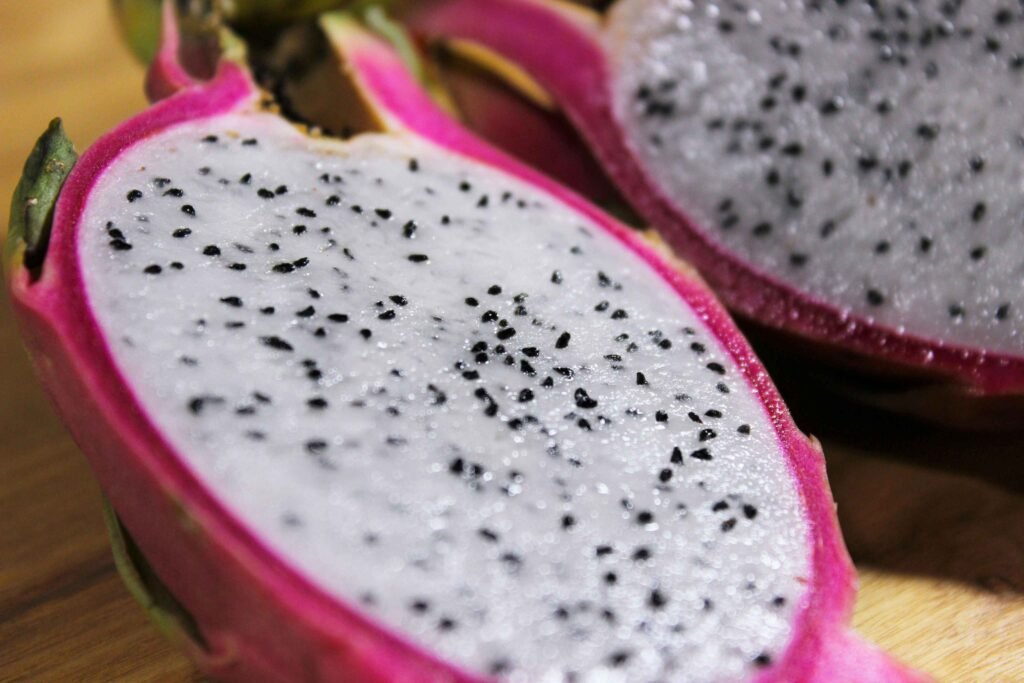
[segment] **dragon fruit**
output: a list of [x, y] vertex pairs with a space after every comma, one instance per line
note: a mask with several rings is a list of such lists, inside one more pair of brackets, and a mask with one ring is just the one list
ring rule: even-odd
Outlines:
[[[7, 261], [12, 299], [39, 373], [150, 570], [185, 611], [194, 637], [189, 650], [207, 673], [221, 680], [473, 681], [488, 680], [910, 680], [909, 673], [847, 631], [855, 577], [841, 541], [818, 447], [797, 431], [770, 381], [727, 315], [700, 281], [588, 204], [463, 132], [434, 107], [390, 48], [339, 16], [323, 24], [345, 51], [358, 83], [390, 131], [343, 141], [310, 135], [278, 115], [241, 66], [225, 60], [212, 81], [188, 86], [117, 128], [75, 160], [56, 127], [40, 140], [16, 197]], [[50, 196], [62, 185], [47, 231]]]
[[706, 279], [731, 309], [777, 338], [886, 379], [886, 387], [912, 388], [903, 399], [941, 397], [940, 406], [975, 403], [972, 413], [1018, 424], [1024, 392], [1024, 312], [1021, 308], [1024, 235], [1017, 227], [1024, 204], [1019, 188], [1023, 144], [1017, 115], [1023, 60], [1021, 8], [990, 0], [968, 9], [955, 2], [925, 2], [892, 7], [872, 2], [780, 2], [764, 5], [665, 0], [620, 0], [603, 20], [582, 8], [541, 0], [436, 0], [418, 4], [409, 21], [425, 35], [474, 41], [521, 66], [565, 108], [626, 197]]

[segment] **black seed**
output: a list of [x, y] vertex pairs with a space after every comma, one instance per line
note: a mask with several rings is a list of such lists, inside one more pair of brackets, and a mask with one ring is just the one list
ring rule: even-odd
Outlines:
[[780, 148], [781, 153], [788, 156], [800, 156], [803, 152], [803, 147], [800, 143], [793, 142], [787, 144]]
[[660, 411], [660, 410], [655, 412], [655, 418], [657, 422], [668, 422], [668, 414], [664, 411]]
[[387, 321], [388, 320], [393, 320], [396, 316], [395, 310], [390, 309], [383, 312], [378, 315], [378, 319]]
[[878, 159], [871, 156], [862, 156], [857, 159], [858, 168], [863, 172], [867, 172], [872, 170], [878, 166]]
[[960, 318], [964, 316], [965, 312], [964, 307], [959, 304], [953, 304], [949, 306], [948, 310], [950, 317], [955, 318]]
[[349, 316], [347, 314], [333, 313], [326, 317], [332, 322], [339, 323], [344, 323], [349, 320]]
[[736, 518], [729, 518], [721, 523], [720, 527], [723, 532], [727, 532], [731, 530], [736, 526], [737, 522]]
[[425, 262], [429, 260], [428, 256], [424, 254], [412, 254], [408, 256], [408, 260], [415, 263], [420, 263]]
[[130, 250], [134, 247], [131, 244], [122, 239], [118, 238], [110, 241], [109, 243], [110, 247], [117, 251], [125, 251]]
[[524, 347], [521, 351], [525, 356], [533, 358], [539, 356], [539, 350], [535, 347]]
[[516, 335], [516, 331], [513, 327], [508, 327], [497, 331], [496, 337], [501, 340], [507, 340]]
[[487, 310], [481, 317], [481, 322], [491, 322], [496, 321], [498, 317], [496, 312], [492, 310]]
[[1008, 317], [1010, 308], [1010, 304], [1004, 303], [997, 307], [995, 314], [996, 320], [1004, 320]]
[[844, 101], [840, 97], [836, 96], [829, 99], [822, 103], [820, 107], [820, 111], [822, 115], [828, 116], [836, 114], [841, 111], [844, 105]]
[[617, 309], [609, 316], [613, 319], [624, 319], [629, 317], [626, 311], [622, 309]]
[[570, 341], [571, 335], [567, 332], [563, 332], [556, 341], [555, 345], [556, 349], [565, 349], [568, 345]]
[[532, 390], [525, 388], [519, 392], [518, 401], [522, 403], [531, 401], [534, 397]]
[[622, 650], [612, 653], [608, 658], [609, 664], [613, 667], [620, 667], [627, 663], [631, 656], [631, 652]]
[[561, 519], [561, 527], [564, 529], [568, 529], [574, 526], [576, 522], [575, 518], [571, 515], [566, 514]]
[[491, 295], [498, 295], [502, 293], [502, 288], [498, 285], [493, 285], [488, 288], [487, 293]]
[[637, 523], [644, 525], [651, 524], [654, 520], [654, 516], [651, 512], [647, 511], [642, 511], [637, 514], [636, 519]]
[[657, 589], [651, 591], [648, 597], [648, 605], [653, 609], [660, 609], [666, 605], [668, 601], [667, 597], [662, 592]]
[[640, 372], [636, 372], [636, 385], [647, 385], [648, 383], [644, 373]]
[[563, 277], [560, 271], [556, 270], [551, 273], [550, 281], [555, 284], [561, 284], [563, 281]]
[[321, 397], [315, 397], [307, 400], [307, 405], [311, 408], [319, 410], [325, 409], [328, 405], [327, 400]]
[[678, 447], [674, 447], [671, 454], [670, 459], [671, 464], [683, 464], [683, 455], [681, 449]]
[[978, 261], [985, 257], [987, 251], [986, 247], [980, 245], [971, 249], [969, 253], [971, 260]]
[[920, 123], [915, 130], [916, 134], [923, 139], [929, 141], [934, 140], [937, 136], [939, 132], [939, 128], [938, 124]]
[[987, 207], [984, 202], [977, 202], [973, 207], [971, 213], [971, 218], [973, 222], [980, 222], [986, 216]]
[[134, 189], [127, 192], [126, 198], [128, 202], [133, 202], [143, 197], [143, 194], [140, 190]]
[[876, 289], [867, 289], [866, 298], [868, 303], [873, 306], [878, 306], [883, 304], [885, 300], [883, 294]]
[[718, 435], [714, 430], [709, 428], [704, 428], [699, 433], [699, 440], [701, 443], [714, 438]]
[[777, 185], [780, 181], [780, 175], [777, 169], [771, 167], [767, 172], [765, 176], [765, 181], [767, 185], [772, 186]]
[[191, 229], [187, 228], [180, 228], [172, 231], [172, 237], [180, 239], [186, 237], [192, 233]]
[[752, 520], [757, 516], [758, 512], [757, 508], [755, 506], [748, 504], [743, 504], [742, 509], [743, 513], [747, 520]]
[[660, 482], [665, 483], [669, 482], [673, 476], [673, 472], [670, 468], [665, 468], [660, 471], [658, 477]]
[[879, 255], [888, 253], [891, 249], [891, 245], [887, 240], [882, 240], [875, 244], [874, 248], [874, 252]]
[[362, 328], [364, 329], [360, 329], [359, 333], [364, 339], [368, 339], [372, 336], [372, 332], [371, 330], [367, 328]]
[[789, 264], [795, 267], [800, 267], [806, 264], [808, 260], [808, 256], [802, 253], [794, 252], [789, 255]]
[[750, 434], [751, 430], [750, 425], [746, 424], [742, 424], [737, 428], [737, 432], [741, 434], [746, 435]]
[[181, 206], [181, 211], [186, 214], [190, 216], [195, 216], [196, 212], [193, 206], [188, 204], [186, 204]]
[[242, 263], [231, 263], [228, 267], [233, 270], [238, 271], [242, 271], [246, 270], [247, 266]]
[[209, 245], [203, 248], [202, 253], [207, 256], [220, 256], [221, 252], [220, 248], [215, 245]]
[[325, 204], [328, 206], [337, 206], [340, 202], [340, 197], [337, 195], [332, 195], [327, 198]]
[[169, 263], [170, 268], [174, 269], [175, 270], [180, 270], [184, 269], [184, 265], [180, 262], [176, 261]]
[[179, 188], [170, 188], [163, 193], [163, 196], [169, 196], [173, 197], [178, 198], [182, 197], [184, 195], [184, 191]]
[[705, 448], [700, 448], [690, 453], [690, 457], [700, 460], [711, 460], [712, 456], [709, 451]]
[[229, 296], [227, 297], [220, 298], [220, 301], [232, 307], [240, 307], [243, 305], [243, 301], [239, 297], [235, 296]]
[[144, 273], [152, 275], [160, 274], [162, 271], [162, 267], [156, 264], [152, 264], [144, 268]]
[[598, 404], [596, 400], [589, 396], [586, 390], [581, 387], [575, 390], [574, 395], [575, 404], [580, 408], [585, 409], [594, 409]]
[[271, 348], [284, 351], [292, 351], [293, 347], [289, 343], [277, 336], [264, 336], [259, 339], [262, 344]]
[[315, 309], [313, 306], [309, 306], [295, 313], [299, 317], [305, 318], [312, 317], [315, 313]]

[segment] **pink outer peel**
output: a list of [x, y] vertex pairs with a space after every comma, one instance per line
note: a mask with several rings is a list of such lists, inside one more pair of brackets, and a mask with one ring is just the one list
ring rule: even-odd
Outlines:
[[[194, 618], [205, 643], [189, 643], [189, 653], [207, 675], [225, 681], [476, 682], [482, 680], [438, 660], [319, 589], [266, 546], [206, 490], [147, 417], [115, 363], [91, 310], [79, 263], [78, 238], [84, 207], [96, 182], [115, 159], [136, 144], [176, 124], [258, 109], [259, 93], [241, 67], [225, 61], [212, 82], [187, 88], [113, 130], [83, 155], [65, 185], [56, 206], [48, 255], [38, 279], [21, 267], [8, 273], [13, 303], [37, 369], [60, 414], [83, 449], [118, 514], [161, 581]], [[762, 680], [850, 680], [851, 671], [877, 671], [870, 681], [905, 680], [904, 673], [881, 654], [848, 635], [845, 626], [853, 599], [853, 572], [840, 539], [820, 453], [797, 431], [770, 381], [722, 309], [700, 283], [674, 270], [634, 237], [586, 203], [465, 134], [442, 116], [417, 88], [391, 51], [366, 38], [350, 45], [354, 66], [392, 124], [461, 153], [498, 165], [549, 190], [605, 228], [658, 269], [694, 307], [724, 343], [769, 411], [808, 510], [813, 558], [808, 590], [801, 604], [793, 643]]]
[[602, 20], [592, 12], [551, 0], [431, 0], [417, 4], [409, 19], [414, 29], [431, 38], [457, 38], [481, 44], [523, 68], [554, 96], [594, 150], [606, 171], [634, 207], [661, 232], [670, 245], [694, 265], [731, 310], [766, 327], [781, 330], [839, 351], [850, 351], [883, 363], [891, 373], [942, 378], [972, 396], [1013, 397], [1024, 395], [1024, 357], [976, 348], [954, 346], [904, 333], [848, 313], [802, 292], [744, 263], [693, 227], [692, 222], [660, 191], [623, 135], [623, 126], [614, 113], [610, 88], [614, 69], [602, 33]]
[[617, 192], [600, 169], [590, 151], [569, 123], [558, 112], [546, 110], [520, 96], [509, 87], [481, 73], [479, 68], [469, 68], [457, 62], [449, 68], [443, 68], [445, 84], [466, 125], [485, 139], [490, 140], [512, 155], [521, 159], [584, 196], [600, 204], [617, 201]]
[[183, 66], [180, 59], [181, 39], [173, 0], [164, 0], [161, 13], [161, 36], [158, 50], [146, 73], [144, 89], [149, 102], [155, 102], [170, 96], [178, 91], [195, 85], [196, 81]]

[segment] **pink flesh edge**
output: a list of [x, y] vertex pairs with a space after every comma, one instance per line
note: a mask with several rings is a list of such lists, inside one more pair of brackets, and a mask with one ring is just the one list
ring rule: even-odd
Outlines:
[[722, 343], [743, 374], [746, 383], [764, 404], [805, 506], [809, 528], [808, 544], [812, 551], [810, 584], [798, 609], [789, 647], [776, 663], [756, 679], [760, 683], [792, 681], [841, 681], [842, 672], [857, 677], [864, 671], [873, 671], [875, 676], [859, 680], [890, 681], [925, 680], [847, 631], [855, 594], [855, 573], [841, 538], [821, 453], [795, 426], [786, 407], [763, 367], [724, 309], [703, 283], [669, 264], [637, 236], [580, 197], [480, 140], [452, 122], [413, 80], [395, 52], [381, 42], [347, 25], [336, 37], [335, 48], [343, 53], [347, 65], [358, 80], [361, 90], [394, 133], [410, 133], [455, 152], [503, 170], [551, 194], [612, 234], [667, 280]]
[[614, 68], [603, 46], [597, 16], [588, 21], [582, 9], [570, 10], [542, 0], [429, 0], [418, 5], [409, 18], [413, 27], [428, 38], [458, 38], [479, 43], [521, 66], [554, 96], [594, 150], [609, 175], [638, 210], [704, 275], [718, 295], [737, 313], [765, 325], [784, 330], [841, 350], [849, 350], [904, 367], [951, 379], [972, 395], [1024, 395], [1024, 356], [953, 345], [901, 332], [845, 312], [826, 302], [814, 298], [741, 261], [705, 236], [658, 188], [623, 135], [624, 130], [614, 112], [610, 87]]
[[174, 9], [174, 0], [164, 0], [162, 7], [161, 22], [161, 36], [159, 49], [146, 73], [144, 88], [148, 101], [154, 102], [164, 99], [181, 90], [195, 85], [196, 81], [181, 64], [179, 52], [181, 44], [176, 15]]
[[106, 340], [91, 311], [82, 276], [77, 237], [88, 195], [105, 170], [127, 149], [175, 125], [257, 108], [258, 93], [247, 74], [237, 65], [225, 61], [213, 82], [184, 90], [118, 127], [85, 152], [69, 177], [57, 202], [49, 250], [40, 278], [34, 282], [23, 267], [9, 274], [13, 304], [35, 365], [52, 400], [88, 459], [120, 518], [160, 578], [195, 619], [208, 648], [190, 644], [187, 650], [204, 672], [220, 681], [360, 680], [368, 683], [419, 680], [474, 683], [484, 680], [459, 671], [380, 626], [314, 584], [266, 546], [204, 487], [148, 418], [113, 359]]

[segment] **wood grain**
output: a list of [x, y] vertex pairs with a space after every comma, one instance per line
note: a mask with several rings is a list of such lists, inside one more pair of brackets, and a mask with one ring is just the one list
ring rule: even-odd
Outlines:
[[[854, 622], [862, 633], [906, 662], [946, 681], [1024, 681], [1024, 441], [1003, 437], [978, 440], [891, 421], [890, 417], [802, 394], [783, 383], [784, 393], [792, 390], [801, 426], [823, 436], [833, 486], [848, 543], [861, 572], [862, 587]], [[120, 584], [114, 570], [102, 525], [98, 491], [82, 456], [54, 416], [33, 377], [3, 297], [0, 326], [0, 681], [188, 681], [200, 679], [185, 659], [164, 642]], [[31, 143], [53, 115], [62, 114], [68, 131], [81, 150], [103, 131], [144, 106], [140, 85], [142, 73], [118, 40], [104, 0], [0, 2], [0, 104], [4, 132], [0, 140], [0, 191], [9, 197]]]

